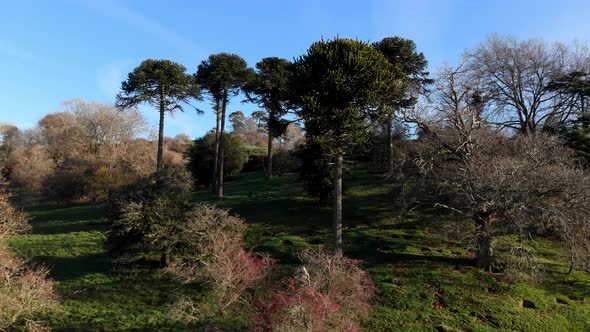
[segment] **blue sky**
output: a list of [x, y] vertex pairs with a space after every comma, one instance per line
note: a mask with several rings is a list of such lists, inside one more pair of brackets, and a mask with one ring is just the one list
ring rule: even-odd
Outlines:
[[[491, 33], [511, 34], [519, 38], [540, 37], [550, 41], [588, 41], [590, 30], [590, 1], [535, 1], [499, 0], [477, 1], [459, 0], [283, 1], [279, 0], [227, 1], [86, 0], [20, 1], [0, 0], [0, 123], [12, 123], [22, 128], [31, 128], [45, 114], [62, 110], [62, 101], [78, 98], [102, 102], [113, 102], [121, 82], [129, 71], [146, 58], [165, 58], [184, 64], [191, 73], [210, 53], [229, 52], [240, 54], [252, 66], [264, 56], [278, 56], [292, 59], [302, 54], [311, 43], [322, 37], [329, 38], [337, 35], [371, 41], [395, 35], [413, 39], [430, 62], [431, 72], [445, 62], [455, 63], [466, 49], [474, 48]], [[214, 118], [207, 102], [198, 106], [207, 111], [205, 116], [198, 117], [191, 111], [167, 119], [166, 134], [171, 136], [183, 131], [194, 137], [204, 133], [214, 125]], [[253, 105], [243, 104], [238, 96], [229, 106], [229, 111], [241, 110], [248, 113], [256, 109]], [[144, 107], [144, 114], [154, 126], [157, 120], [157, 111]]]

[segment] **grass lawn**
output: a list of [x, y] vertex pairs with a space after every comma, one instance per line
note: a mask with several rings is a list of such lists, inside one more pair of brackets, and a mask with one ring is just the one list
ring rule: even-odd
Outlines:
[[[365, 323], [366, 331], [496, 331], [590, 331], [590, 276], [585, 273], [565, 274], [566, 268], [555, 262], [559, 252], [550, 242], [538, 240], [537, 249], [548, 275], [542, 282], [508, 283], [500, 275], [488, 273], [475, 268], [465, 244], [445, 235], [440, 229], [453, 220], [427, 202], [408, 213], [401, 213], [395, 203], [398, 190], [378, 177], [358, 169], [344, 181], [348, 188], [344, 201], [344, 249], [347, 256], [359, 259], [374, 278], [380, 291], [372, 318]], [[155, 330], [179, 330], [190, 328], [167, 318], [166, 306], [174, 301], [179, 292], [193, 291], [195, 297], [206, 293], [201, 290], [183, 288], [168, 276], [155, 269], [148, 259], [143, 263], [113, 266], [105, 248], [107, 226], [104, 208], [88, 205], [65, 208], [35, 208], [28, 211], [33, 218], [33, 234], [12, 237], [9, 243], [17, 253], [49, 266], [62, 302], [60, 311], [45, 314], [45, 318], [55, 330], [117, 330], [132, 329]], [[300, 183], [295, 182], [295, 175], [287, 175], [267, 181], [260, 173], [245, 173], [235, 181], [226, 184], [226, 198], [217, 205], [232, 209], [250, 224], [246, 242], [257, 251], [270, 253], [283, 264], [297, 264], [297, 253], [306, 248], [330, 244], [331, 211], [303, 195]], [[216, 202], [209, 192], [199, 191], [194, 194], [195, 202]], [[535, 308], [523, 308], [523, 300], [534, 302]]]

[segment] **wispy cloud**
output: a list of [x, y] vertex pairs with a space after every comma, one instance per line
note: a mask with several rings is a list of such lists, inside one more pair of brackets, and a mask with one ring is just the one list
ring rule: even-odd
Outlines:
[[88, 0], [72, 0], [76, 3], [96, 13], [110, 18], [125, 24], [138, 31], [144, 33], [149, 34], [158, 40], [169, 45], [185, 55], [195, 56], [204, 55], [204, 50], [192, 41], [176, 31], [164, 25], [156, 20], [145, 15], [139, 11], [126, 5], [123, 1], [105, 0], [98, 1]]
[[33, 53], [21, 47], [6, 40], [0, 40], [0, 56], [5, 56], [15, 58], [20, 61], [39, 65], [43, 64], [42, 59]]

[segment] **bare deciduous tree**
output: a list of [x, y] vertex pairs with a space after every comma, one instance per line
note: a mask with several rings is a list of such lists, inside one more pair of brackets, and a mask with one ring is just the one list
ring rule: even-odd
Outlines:
[[565, 73], [571, 56], [568, 48], [562, 44], [556, 44], [550, 45], [540, 39], [532, 39], [520, 41], [512, 37], [492, 35], [488, 40], [475, 50], [467, 53], [466, 58], [469, 62], [469, 69], [484, 82], [485, 93], [491, 100], [496, 112], [495, 122], [524, 134], [530, 134], [538, 132], [545, 127], [552, 127], [562, 123], [570, 116], [570, 110], [565, 106], [571, 101], [571, 97], [558, 94], [546, 87], [555, 78]]
[[[471, 219], [476, 227], [474, 239], [479, 265], [489, 268], [494, 262], [494, 243], [497, 236], [515, 234], [525, 239], [532, 228], [546, 226], [558, 226], [564, 230], [574, 225], [588, 227], [588, 215], [582, 197], [590, 194], [588, 176], [576, 163], [570, 152], [557, 139], [539, 134], [526, 136], [519, 135], [512, 138], [491, 130], [486, 121], [489, 108], [488, 100], [480, 94], [479, 80], [460, 67], [446, 68], [438, 75], [438, 92], [432, 96], [431, 103], [406, 113], [406, 119], [415, 122], [423, 133], [421, 140], [431, 145], [430, 152], [421, 164], [432, 174], [442, 190], [454, 197], [451, 208]], [[565, 232], [560, 233], [566, 241], [575, 242], [575, 238]]]

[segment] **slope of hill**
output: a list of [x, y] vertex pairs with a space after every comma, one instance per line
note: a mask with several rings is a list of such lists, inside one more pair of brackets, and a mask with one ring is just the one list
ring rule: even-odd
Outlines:
[[[401, 212], [398, 204], [400, 188], [362, 170], [355, 170], [345, 181], [347, 188], [344, 203], [344, 255], [361, 260], [376, 282], [381, 292], [375, 302], [374, 315], [365, 323], [366, 331], [457, 331], [461, 330], [480, 331], [502, 330], [533, 331], [590, 331], [590, 275], [579, 272], [566, 276], [567, 268], [558, 263], [560, 252], [550, 241], [537, 239], [535, 248], [541, 260], [545, 278], [536, 281], [516, 282], [501, 273], [489, 273], [476, 268], [463, 235], [446, 232], [450, 225], [461, 225], [461, 221], [443, 211], [435, 210], [431, 201], [423, 201], [408, 212]], [[195, 297], [206, 296], [206, 289], [180, 287], [179, 283], [156, 269], [157, 257], [148, 256], [130, 259], [128, 264], [114, 264], [106, 250], [105, 243], [107, 227], [104, 209], [99, 206], [77, 206], [68, 208], [36, 208], [29, 211], [33, 218], [33, 234], [13, 237], [9, 243], [17, 253], [49, 265], [62, 301], [61, 311], [43, 314], [54, 329], [137, 329], [180, 330], [188, 327], [167, 318], [166, 309], [180, 292], [192, 292]], [[261, 173], [245, 173], [237, 180], [227, 184], [226, 197], [217, 205], [232, 209], [250, 224], [246, 242], [257, 251], [269, 253], [287, 268], [297, 262], [297, 253], [308, 247], [315, 247], [330, 243], [330, 208], [319, 206], [312, 200], [304, 196], [295, 175], [287, 175], [266, 181]], [[218, 317], [228, 329], [238, 328], [241, 323], [239, 318]], [[194, 202], [216, 202], [208, 192], [197, 191]]]

